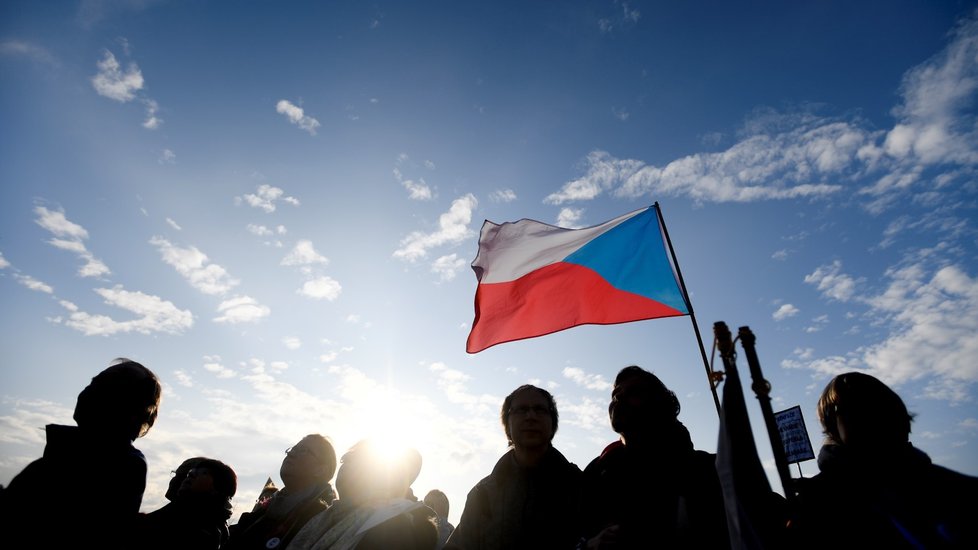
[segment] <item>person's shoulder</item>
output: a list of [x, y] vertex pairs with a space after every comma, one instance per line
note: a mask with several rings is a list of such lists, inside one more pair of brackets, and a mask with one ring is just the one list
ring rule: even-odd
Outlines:
[[590, 461], [583, 471], [587, 476], [595, 473], [607, 465], [613, 463], [621, 457], [625, 451], [625, 445], [619, 440], [607, 445], [599, 455]]

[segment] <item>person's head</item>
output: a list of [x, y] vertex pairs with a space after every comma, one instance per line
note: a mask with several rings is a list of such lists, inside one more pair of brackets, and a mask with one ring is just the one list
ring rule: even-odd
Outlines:
[[817, 407], [818, 417], [825, 435], [834, 443], [857, 447], [889, 447], [906, 443], [909, 439], [913, 417], [898, 394], [881, 381], [870, 375], [858, 372], [850, 372], [834, 377], [822, 392]]
[[431, 508], [439, 516], [443, 518], [447, 518], [449, 511], [449, 501], [447, 495], [443, 492], [437, 489], [433, 489], [427, 493], [423, 500], [424, 504]]
[[165, 494], [165, 498], [172, 501], [176, 498], [181, 485], [186, 478], [189, 471], [199, 462], [206, 457], [193, 457], [185, 460], [172, 472], [173, 474], [168, 485], [168, 488]]
[[517, 388], [506, 397], [501, 408], [501, 420], [509, 445], [515, 448], [548, 446], [552, 440], [558, 428], [558, 413], [555, 401], [552, 395], [546, 390], [527, 384]]
[[146, 435], [155, 422], [160, 404], [162, 389], [159, 380], [154, 373], [141, 364], [124, 358], [115, 360], [113, 365], [107, 368], [94, 377], [91, 382], [78, 396], [73, 417], [79, 427], [115, 437], [126, 437], [131, 441]]
[[328, 439], [319, 434], [309, 434], [303, 438], [295, 445], [286, 450], [286, 456], [280, 468], [280, 476], [286, 488], [299, 489], [314, 483], [324, 483], [330, 481], [336, 471], [337, 460], [335, 451]]
[[614, 431], [626, 437], [647, 431], [654, 432], [661, 426], [671, 424], [677, 421], [680, 410], [680, 404], [675, 394], [655, 375], [633, 364], [621, 370], [616, 377], [612, 391], [612, 398], [608, 408], [610, 420]]
[[420, 473], [422, 462], [421, 454], [415, 449], [411, 448], [392, 449], [383, 447], [378, 441], [367, 439], [358, 442], [342, 456], [339, 470], [337, 474], [336, 487], [340, 501], [357, 506], [365, 503], [395, 498], [404, 498], [408, 495], [411, 485]]
[[192, 494], [204, 495], [209, 494], [215, 494], [223, 500], [230, 500], [236, 492], [237, 478], [233, 469], [226, 464], [216, 459], [202, 458], [194, 464], [188, 472], [178, 492], [178, 497], [183, 497]]

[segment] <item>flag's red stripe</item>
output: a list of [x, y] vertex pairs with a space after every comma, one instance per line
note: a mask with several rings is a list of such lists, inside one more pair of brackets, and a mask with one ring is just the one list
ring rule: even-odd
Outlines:
[[574, 264], [558, 262], [536, 270], [514, 281], [479, 285], [476, 292], [476, 316], [467, 343], [467, 352], [475, 353], [498, 343], [544, 335], [582, 324], [611, 324], [655, 318], [686, 315], [677, 309], [636, 294], [616, 289], [590, 268]]

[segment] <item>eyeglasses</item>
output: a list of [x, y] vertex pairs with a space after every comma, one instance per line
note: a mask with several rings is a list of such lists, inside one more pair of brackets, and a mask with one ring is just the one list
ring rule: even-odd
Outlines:
[[293, 455], [299, 456], [304, 454], [309, 455], [315, 455], [310, 449], [296, 445], [285, 450], [286, 456]]
[[543, 406], [537, 405], [535, 406], [522, 406], [508, 409], [511, 415], [527, 416], [531, 412], [541, 416], [550, 416], [550, 408]]

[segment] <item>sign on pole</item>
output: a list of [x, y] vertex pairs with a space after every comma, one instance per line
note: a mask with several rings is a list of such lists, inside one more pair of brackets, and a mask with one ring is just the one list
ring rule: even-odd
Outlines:
[[800, 406], [796, 406], [779, 412], [774, 413], [775, 418], [781, 437], [788, 463], [795, 463], [816, 458], [808, 434]]

